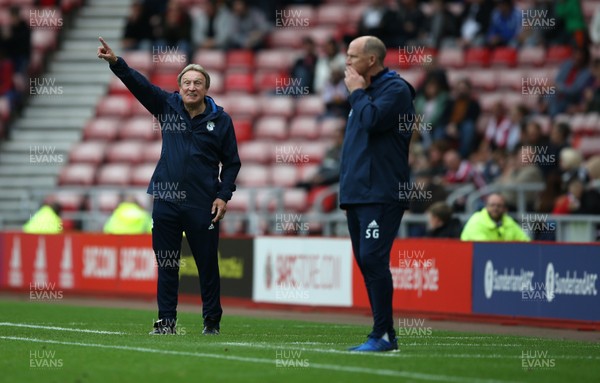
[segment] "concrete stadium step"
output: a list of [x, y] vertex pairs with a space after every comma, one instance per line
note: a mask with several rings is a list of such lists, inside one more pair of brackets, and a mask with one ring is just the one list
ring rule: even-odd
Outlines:
[[29, 129], [27, 130], [15, 130], [11, 132], [11, 138], [15, 141], [20, 141], [20, 140], [32, 142], [38, 141], [39, 137], [44, 137], [45, 141], [49, 143], [68, 142], [80, 141], [82, 134], [81, 130], [54, 130], [50, 133], [48, 133], [47, 129]]
[[3, 153], [28, 152], [33, 149], [32, 146], [40, 146], [38, 145], [52, 146], [57, 151], [69, 151], [73, 145], [73, 143], [65, 142], [47, 143], [44, 136], [40, 136], [37, 140], [27, 142], [23, 141], [8, 141], [1, 144], [0, 149]]
[[[68, 63], [77, 62], [85, 62], [89, 63], [96, 62], [100, 62], [96, 55], [96, 48], [91, 51], [83, 51], [79, 50], [69, 51], [59, 51], [54, 55], [55, 61], [60, 62], [70, 62]], [[107, 63], [104, 64], [108, 67]]]
[[79, 17], [94, 18], [119, 17], [129, 13], [130, 5], [123, 5], [120, 2], [121, 6], [119, 7], [115, 5], [110, 7], [104, 6], [99, 6], [87, 7], [83, 9], [79, 12]]
[[123, 31], [126, 23], [126, 19], [124, 17], [120, 18], [101, 18], [101, 19], [85, 17], [80, 17], [82, 18], [77, 18], [74, 22], [74, 28], [79, 29], [95, 29], [100, 31], [103, 30], [114, 29]]
[[[75, 129], [80, 130], [83, 126], [82, 119], [71, 119], [57, 118], [53, 119], [49, 118], [45, 119], [39, 119], [23, 118], [18, 120], [15, 124], [15, 128], [20, 129], [50, 129], [54, 128], [66, 130], [67, 129]], [[53, 133], [49, 131], [46, 135]]]
[[103, 37], [111, 46], [122, 38], [124, 32], [120, 29], [107, 29], [100, 31], [94, 28], [86, 29], [81, 28], [76, 30], [70, 31], [65, 34], [65, 37], [70, 40], [76, 40], [93, 41], [99, 46], [100, 44], [98, 40], [99, 36]]
[[108, 84], [113, 74], [107, 67], [106, 71], [94, 72], [93, 75], [90, 73], [77, 73], [73, 74], [59, 73], [51, 75], [55, 79], [55, 83], [63, 85], [70, 84], [85, 84], [89, 85], [98, 84]]
[[36, 97], [37, 99], [30, 102], [31, 107], [36, 107], [47, 106], [54, 107], [89, 107], [90, 105], [94, 105], [98, 101], [99, 97], [95, 96], [80, 95], [68, 96], [64, 95], [59, 97], [58, 96], [50, 97]]
[[6, 176], [0, 176], [0, 185], [3, 185], [3, 191], [10, 189], [25, 188], [29, 189], [34, 188], [53, 188], [56, 184], [56, 176], [48, 176], [26, 177], [22, 177], [18, 175], [13, 175], [8, 177]]
[[35, 108], [28, 108], [24, 111], [23, 116], [25, 118], [79, 118], [87, 120], [95, 116], [95, 108], [92, 106], [88, 107], [82, 106], [75, 108], [47, 108], [43, 107]]
[[90, 74], [93, 72], [100, 72], [110, 70], [107, 63], [98, 59], [89, 62], [84, 65], [80, 63], [75, 63], [67, 61], [57, 61], [50, 64], [49, 67], [48, 74], [43, 75], [42, 77], [47, 77], [51, 75], [62, 73], [85, 73]]
[[[44, 167], [42, 166], [59, 167], [64, 166], [68, 161], [68, 151], [63, 151], [56, 149], [51, 156], [47, 156], [39, 155], [38, 157], [40, 162], [35, 162], [37, 159], [31, 157], [30, 151], [3, 153], [0, 164], [14, 166], [34, 166]], [[13, 172], [13, 176], [22, 176], [19, 173]], [[41, 146], [42, 144], [32, 145], [32, 148], [36, 146]], [[52, 143], [46, 146], [52, 147]]]
[[8, 165], [0, 164], [0, 177], [10, 177], [16, 174], [20, 176], [56, 176], [60, 173], [60, 169], [62, 169], [63, 165], [36, 165], [32, 164], [26, 165]]

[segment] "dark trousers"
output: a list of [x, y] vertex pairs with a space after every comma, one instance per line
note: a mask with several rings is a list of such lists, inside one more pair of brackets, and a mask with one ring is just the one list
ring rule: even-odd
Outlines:
[[390, 253], [394, 239], [397, 234], [405, 208], [398, 204], [357, 204], [347, 206], [347, 221], [355, 259], [363, 276], [371, 306], [374, 322], [373, 329], [368, 337], [381, 338], [386, 332], [392, 340], [395, 334], [392, 304], [393, 290], [393, 283], [390, 268]]
[[158, 317], [168, 321], [175, 320], [177, 316], [178, 290], [179, 284], [179, 266], [182, 238], [184, 230], [196, 263], [199, 275], [203, 312], [204, 325], [218, 328], [222, 314], [222, 310], [220, 302], [220, 279], [218, 261], [219, 223], [211, 225], [212, 216], [209, 209], [194, 208], [176, 203], [159, 200], [155, 200], [152, 215], [153, 219], [152, 240], [158, 268], [158, 283], [157, 287]]

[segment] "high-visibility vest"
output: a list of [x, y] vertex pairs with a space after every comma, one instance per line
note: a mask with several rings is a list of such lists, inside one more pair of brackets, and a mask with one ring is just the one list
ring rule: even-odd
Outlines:
[[137, 234], [150, 233], [152, 228], [152, 218], [148, 212], [135, 203], [131, 202], [122, 202], [117, 207], [109, 219], [104, 226], [103, 231], [108, 234]]
[[62, 221], [59, 215], [48, 205], [43, 205], [23, 226], [23, 230], [25, 233], [38, 234], [57, 234], [62, 233], [63, 229]]

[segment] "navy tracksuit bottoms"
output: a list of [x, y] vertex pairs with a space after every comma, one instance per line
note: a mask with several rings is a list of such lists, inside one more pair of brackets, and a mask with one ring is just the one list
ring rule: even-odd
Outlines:
[[368, 336], [374, 338], [381, 338], [386, 332], [392, 340], [396, 336], [394, 325], [392, 302], [393, 292], [393, 283], [390, 268], [390, 253], [394, 239], [397, 235], [398, 231], [405, 208], [399, 204], [355, 204], [346, 206], [348, 226], [355, 258], [364, 279], [372, 311], [374, 321], [373, 330]]
[[182, 205], [178, 203], [155, 199], [152, 212], [153, 222], [152, 237], [153, 249], [156, 256], [158, 271], [157, 300], [159, 309], [158, 318], [169, 321], [176, 320], [177, 314], [179, 279], [179, 266], [182, 238], [182, 233], [185, 231], [199, 274], [204, 325], [218, 328], [222, 314], [222, 309], [220, 301], [220, 279], [218, 261], [219, 223], [211, 224], [212, 216], [210, 210]]

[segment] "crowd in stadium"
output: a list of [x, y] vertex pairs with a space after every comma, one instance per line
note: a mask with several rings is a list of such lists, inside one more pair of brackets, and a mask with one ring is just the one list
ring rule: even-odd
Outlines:
[[[414, 213], [424, 213], [432, 204], [444, 200], [456, 184], [473, 183], [478, 190], [487, 185], [511, 185], [529, 182], [545, 183], [544, 191], [527, 193], [527, 211], [560, 214], [600, 214], [600, 194], [594, 181], [600, 179], [600, 148], [581, 150], [582, 141], [600, 134], [600, 2], [596, 2], [595, 13], [590, 16], [584, 1], [572, 0], [549, 1], [473, 0], [464, 2], [401, 0], [396, 1], [370, 0], [354, 25], [340, 24], [336, 34], [315, 38], [302, 33], [301, 48], [289, 67], [287, 75], [309, 94], [321, 96], [326, 109], [318, 120], [345, 117], [351, 108], [346, 99], [348, 94], [343, 82], [346, 44], [355, 36], [369, 34], [381, 38], [388, 48], [388, 65], [401, 74], [418, 68], [424, 74], [410, 79], [418, 92], [415, 102], [417, 116], [410, 151], [410, 161], [413, 180], [422, 183], [434, 196], [424, 201], [413, 201], [409, 210]], [[132, 3], [123, 34], [122, 47], [126, 51], [176, 48], [190, 59], [203, 50], [247, 50], [255, 53], [271, 48], [272, 37], [286, 15], [277, 11], [310, 6], [319, 9], [325, 1], [270, 1], [218, 0], [202, 2], [169, 0], [145, 0]], [[11, 72], [26, 73], [30, 38], [16, 7], [10, 25], [3, 28], [0, 67], [2, 71], [1, 96], [15, 109], [23, 96], [11, 82]], [[544, 52], [563, 52], [549, 64], [541, 62], [542, 73], [552, 75], [544, 85], [534, 87], [540, 94], [528, 95], [517, 85], [521, 97], [483, 102], [483, 96], [497, 87], [504, 89], [503, 78], [515, 68], [536, 67], [516, 59], [517, 54], [543, 47]], [[498, 66], [498, 82], [488, 87], [486, 81], [462, 71], [462, 77], [451, 76], [451, 69], [441, 61], [442, 52], [468, 52], [507, 52], [516, 54], [506, 66]], [[342, 136], [327, 153], [319, 170], [326, 175], [297, 181], [295, 187], [311, 190], [315, 186], [335, 184]], [[430, 62], [409, 66], [398, 64], [398, 47], [410, 53], [410, 47], [425, 48], [420, 53], [432, 52]], [[504, 193], [509, 212], [516, 210], [516, 193]], [[476, 69], [495, 67], [487, 56], [469, 67]], [[460, 201], [450, 208], [455, 212], [465, 209]], [[306, 94], [291, 94], [299, 98]]]

